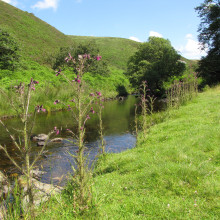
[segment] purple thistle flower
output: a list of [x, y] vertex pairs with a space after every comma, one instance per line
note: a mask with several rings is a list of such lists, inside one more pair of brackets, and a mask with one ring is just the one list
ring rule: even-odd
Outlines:
[[40, 105], [38, 105], [34, 108], [38, 111], [36, 112], [40, 112], [41, 111], [46, 112], [46, 109], [43, 108], [43, 105], [38, 106]]
[[97, 92], [95, 93], [99, 96], [101, 96], [101, 92]]
[[61, 100], [56, 100], [55, 99], [54, 104], [58, 104], [60, 101]]
[[58, 127], [54, 127], [54, 130], [56, 133], [57, 136], [59, 133], [59, 129], [56, 128]]
[[98, 61], [101, 60], [102, 57], [100, 56], [96, 56], [96, 60]]
[[60, 75], [61, 71], [61, 69], [60, 68], [59, 70], [55, 72], [57, 73], [56, 76]]
[[94, 97], [96, 95], [94, 93], [90, 93], [90, 96]]
[[93, 115], [95, 112], [95, 110], [94, 112], [93, 107], [91, 107], [90, 111]]

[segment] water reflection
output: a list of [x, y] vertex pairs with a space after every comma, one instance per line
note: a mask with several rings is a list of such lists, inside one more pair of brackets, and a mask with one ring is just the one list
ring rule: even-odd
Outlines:
[[[48, 182], [52, 180], [54, 183], [58, 183], [61, 177], [72, 171], [71, 167], [72, 159], [67, 152], [74, 153], [78, 148], [70, 142], [72, 140], [65, 128], [75, 130], [75, 126], [71, 118], [71, 113], [67, 111], [63, 111], [59, 112], [55, 112], [48, 114], [38, 114], [33, 131], [34, 134], [44, 133], [48, 134], [55, 126], [62, 129], [58, 137], [66, 138], [62, 143], [50, 143], [46, 148], [47, 152], [45, 154], [39, 161], [37, 165], [47, 173], [42, 178], [42, 182]], [[133, 96], [128, 96], [128, 98], [123, 101], [113, 100], [104, 103], [103, 117], [104, 137], [106, 141], [106, 152], [120, 152], [135, 146], [136, 139], [133, 134], [134, 128], [134, 105], [138, 100]], [[85, 138], [86, 146], [86, 152], [90, 161], [94, 160], [98, 152], [99, 140], [98, 127], [99, 123], [97, 115], [95, 113], [86, 124], [86, 134]], [[16, 154], [16, 151], [11, 142], [7, 134], [1, 126], [0, 128], [0, 143], [7, 145], [9, 150], [17, 161], [22, 161]], [[6, 170], [9, 172], [15, 172], [13, 166], [8, 159], [7, 159], [2, 151], [0, 151], [0, 170]], [[21, 127], [20, 119], [11, 119], [6, 121], [7, 126], [14, 132], [17, 132], [12, 128], [20, 129]], [[39, 151], [40, 147], [36, 147], [36, 143], [32, 143], [33, 147], [33, 156]]]

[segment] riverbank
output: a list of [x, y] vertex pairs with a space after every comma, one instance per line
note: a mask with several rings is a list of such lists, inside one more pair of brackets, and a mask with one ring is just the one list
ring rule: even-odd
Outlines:
[[40, 207], [37, 219], [146, 219], [218, 219], [218, 211], [220, 206], [219, 197], [220, 188], [218, 183], [219, 175], [220, 120], [220, 86], [200, 94], [189, 103], [177, 109], [173, 109], [158, 116], [159, 123], [152, 126], [145, 137], [141, 132], [138, 136], [137, 146], [133, 149], [117, 154], [108, 154], [99, 160], [93, 174], [92, 185], [93, 207], [84, 212], [83, 216], [77, 214], [74, 209], [74, 195], [71, 195], [64, 191], [61, 198], [58, 196], [53, 198], [47, 203]]
[[[11, 79], [5, 78], [0, 79], [0, 118], [9, 118], [17, 114], [16, 110], [12, 106], [12, 102], [18, 110], [20, 103], [18, 103], [19, 98], [17, 94], [13, 94], [13, 87], [23, 82], [27, 85], [29, 83], [31, 78], [32, 78], [40, 83], [36, 85], [36, 90], [32, 92], [31, 103], [30, 107], [29, 112], [34, 112], [35, 107], [38, 105], [43, 105], [47, 112], [56, 111], [61, 109], [67, 109], [67, 106], [72, 99], [72, 95], [73, 90], [69, 84], [65, 80], [62, 76], [56, 76], [56, 73], [50, 70], [44, 68], [40, 71], [31, 71], [27, 70], [23, 73], [18, 71], [12, 74]], [[105, 99], [113, 99], [118, 96], [124, 95], [126, 93], [132, 93], [133, 89], [128, 79], [125, 75], [123, 70], [118, 69], [114, 68], [110, 68], [110, 74], [106, 75], [94, 75], [90, 73], [84, 73], [83, 80], [89, 85], [89, 90], [88, 94], [93, 92], [100, 91]], [[70, 79], [74, 79], [75, 75], [70, 71], [65, 72], [65, 75]], [[59, 100], [66, 104], [66, 106], [61, 104], [57, 105], [53, 105], [55, 100]]]
[[219, 172], [220, 120], [220, 87], [217, 87], [201, 94], [185, 106], [181, 106], [178, 110], [171, 110], [168, 117], [161, 123], [157, 124], [151, 128], [146, 137], [140, 134], [136, 148], [117, 154], [112, 154], [100, 161], [95, 173], [94, 184], [96, 202], [98, 205], [98, 213], [101, 219], [217, 219], [219, 215], [219, 209], [220, 205], [219, 196], [220, 189], [218, 179], [220, 177]]

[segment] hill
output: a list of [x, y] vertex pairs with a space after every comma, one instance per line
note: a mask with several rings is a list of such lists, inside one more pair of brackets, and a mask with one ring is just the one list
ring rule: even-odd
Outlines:
[[71, 43], [71, 39], [47, 23], [38, 18], [31, 13], [26, 12], [21, 10], [2, 1], [0, 1], [0, 26], [10, 33], [17, 41], [21, 49], [21, 55], [26, 58], [30, 58], [31, 60], [36, 61], [41, 64], [48, 64], [48, 57], [62, 46], [67, 46]]
[[82, 43], [90, 41], [94, 41], [100, 50], [100, 53], [105, 61], [106, 61], [112, 66], [125, 70], [127, 66], [127, 62], [130, 56], [131, 56], [136, 52], [138, 47], [140, 43], [127, 39], [122, 38], [104, 37], [97, 37], [77, 36], [69, 36], [71, 39], [78, 43]]

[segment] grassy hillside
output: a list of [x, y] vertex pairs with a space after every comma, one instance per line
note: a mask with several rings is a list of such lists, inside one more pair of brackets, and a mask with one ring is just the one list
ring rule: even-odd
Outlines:
[[18, 42], [21, 49], [21, 54], [26, 58], [30, 58], [31, 60], [39, 62], [40, 64], [44, 64], [48, 62], [47, 60], [49, 56], [56, 51], [62, 46], [66, 46], [71, 44], [71, 39], [50, 25], [40, 19], [36, 17], [31, 13], [25, 12], [2, 1], [0, 1], [0, 26], [6, 30], [15, 37]]
[[90, 41], [94, 41], [100, 50], [100, 53], [105, 61], [106, 61], [112, 66], [125, 70], [127, 66], [127, 62], [130, 56], [131, 56], [136, 52], [138, 47], [140, 43], [127, 39], [120, 38], [106, 37], [97, 37], [77, 36], [70, 36], [70, 38], [77, 42], [81, 43]]

